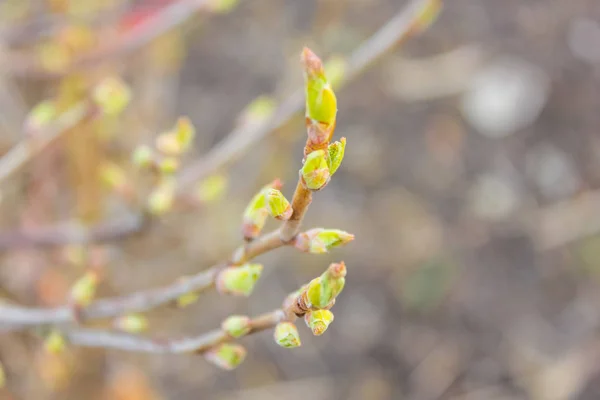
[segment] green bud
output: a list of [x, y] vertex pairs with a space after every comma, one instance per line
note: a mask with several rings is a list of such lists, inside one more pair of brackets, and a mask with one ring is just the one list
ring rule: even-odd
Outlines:
[[328, 146], [328, 151], [329, 155], [328, 160], [328, 165], [330, 172], [331, 177], [337, 171], [343, 159], [345, 151], [346, 143], [346, 138], [342, 137], [340, 140], [333, 143]]
[[282, 186], [278, 179], [263, 187], [251, 200], [243, 213], [242, 231], [244, 238], [248, 240], [253, 239], [259, 235], [265, 225], [269, 212], [267, 208], [267, 192], [271, 189], [278, 189]]
[[304, 318], [307, 325], [311, 330], [315, 336], [319, 336], [323, 334], [334, 319], [334, 316], [332, 312], [328, 310], [316, 310], [307, 313]]
[[333, 229], [314, 228], [298, 235], [295, 240], [294, 245], [299, 250], [315, 254], [321, 254], [326, 253], [333, 248], [347, 244], [354, 239], [354, 235], [341, 230]]
[[132, 161], [134, 165], [140, 168], [146, 168], [152, 165], [154, 159], [154, 155], [153, 151], [150, 147], [145, 145], [141, 145], [134, 150], [132, 154]]
[[92, 96], [94, 101], [105, 115], [119, 115], [129, 103], [131, 98], [130, 90], [124, 82], [118, 78], [111, 77], [113, 78], [107, 78], [102, 81], [94, 88]]
[[281, 322], [276, 325], [274, 332], [274, 339], [276, 343], [282, 347], [287, 348], [292, 348], [299, 347], [301, 344], [299, 333], [296, 326], [290, 322]]
[[336, 97], [325, 75], [324, 69], [321, 61], [309, 48], [304, 48], [302, 54], [301, 58], [304, 69], [305, 75], [306, 112], [306, 116], [312, 120], [330, 125], [334, 124], [336, 118], [337, 108], [337, 102]]
[[140, 314], [130, 314], [116, 318], [114, 322], [114, 327], [119, 330], [130, 333], [140, 333], [146, 331], [148, 327], [148, 321], [146, 317]]
[[271, 216], [277, 219], [282, 220], [288, 220], [291, 216], [293, 212], [292, 208], [289, 202], [279, 190], [270, 188], [266, 192], [266, 206], [268, 211]]
[[176, 303], [177, 307], [182, 308], [186, 307], [197, 302], [199, 298], [200, 297], [198, 293], [194, 292], [189, 292], [177, 298]]
[[326, 152], [323, 150], [317, 150], [310, 153], [306, 158], [304, 165], [300, 171], [303, 182], [306, 188], [310, 190], [321, 190], [329, 181], [330, 177], [330, 173], [328, 165]]
[[228, 185], [228, 178], [224, 175], [214, 175], [203, 180], [199, 185], [197, 191], [197, 199], [204, 203], [208, 203], [213, 202], [217, 200], [222, 197], [226, 190]]
[[222, 330], [230, 336], [234, 338], [238, 338], [244, 336], [250, 332], [251, 328], [251, 322], [250, 318], [246, 316], [236, 315], [232, 315], [223, 321], [221, 325]]
[[181, 150], [185, 152], [191, 148], [195, 134], [195, 129], [193, 125], [188, 117], [180, 117], [177, 121], [174, 129], [174, 133], [178, 144]]
[[220, 272], [216, 280], [216, 286], [218, 291], [222, 294], [229, 294], [237, 296], [249, 296], [252, 292], [256, 283], [260, 276], [264, 266], [260, 264], [252, 264], [248, 263], [238, 267], [228, 267]]
[[73, 284], [70, 293], [70, 298], [72, 302], [78, 306], [82, 307], [86, 307], [93, 299], [95, 295], [96, 289], [98, 282], [98, 277], [96, 273], [91, 270]]
[[177, 171], [179, 167], [180, 163], [178, 158], [172, 157], [164, 157], [158, 164], [159, 169], [163, 174], [167, 175], [171, 175]]
[[233, 370], [243, 362], [247, 353], [244, 347], [238, 344], [222, 343], [224, 344], [219, 344], [205, 352], [205, 358], [216, 366], [225, 370]]
[[54, 102], [50, 101], [43, 101], [35, 106], [29, 113], [26, 118], [24, 126], [26, 131], [34, 132], [47, 126], [57, 117], [57, 110]]
[[104, 184], [113, 189], [123, 188], [127, 183], [127, 179], [125, 173], [122, 168], [115, 164], [110, 162], [104, 162], [99, 168], [100, 177]]
[[66, 342], [63, 336], [59, 331], [53, 330], [46, 338], [44, 342], [44, 347], [47, 352], [51, 354], [60, 354], [65, 350], [66, 346]]
[[174, 188], [171, 182], [167, 182], [169, 183], [164, 183], [158, 187], [150, 194], [148, 199], [147, 208], [149, 212], [155, 215], [162, 215], [171, 210], [174, 199]]
[[310, 282], [306, 291], [306, 297], [311, 308], [322, 309], [327, 307], [339, 294], [343, 290], [345, 283], [346, 268], [344, 262], [339, 263], [334, 263], [329, 266], [328, 270], [323, 273], [320, 277], [314, 279]]

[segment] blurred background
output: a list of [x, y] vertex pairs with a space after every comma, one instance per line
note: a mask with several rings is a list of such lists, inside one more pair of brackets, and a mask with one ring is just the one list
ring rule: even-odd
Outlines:
[[[321, 273], [331, 261], [344, 260], [348, 266], [347, 287], [335, 306], [335, 321], [323, 337], [314, 337], [301, 325], [302, 347], [292, 350], [277, 347], [268, 331], [242, 339], [249, 357], [233, 372], [219, 370], [197, 355], [162, 356], [74, 348], [60, 358], [45, 354], [37, 337], [24, 333], [0, 333], [0, 356], [9, 382], [1, 399], [413, 399], [417, 400], [600, 399], [600, 281], [600, 7], [597, 0], [449, 0], [433, 26], [398, 43], [337, 88], [339, 110], [336, 137], [348, 137], [345, 161], [327, 188], [316, 195], [304, 225], [343, 229], [356, 234], [356, 241], [327, 255], [314, 256], [283, 249], [259, 257], [266, 269], [253, 296], [246, 300], [205, 292], [198, 303], [182, 310], [164, 306], [148, 314], [152, 333], [165, 336], [194, 335], [214, 328], [230, 313], [255, 315], [278, 307], [286, 294]], [[166, 284], [223, 260], [241, 243], [240, 227], [243, 210], [254, 193], [277, 176], [285, 182], [284, 193], [291, 198], [305, 142], [302, 109], [217, 172], [228, 182], [220, 198], [191, 187], [196, 199], [147, 225], [105, 243], [82, 246], [38, 246], [27, 233], [45, 229], [45, 244], [65, 239], [51, 227], [75, 220], [84, 229], [135, 211], [135, 201], [103, 183], [98, 174], [110, 162], [125, 171], [128, 186], [144, 199], [153, 180], [133, 167], [129, 157], [137, 145], [150, 144], [182, 115], [190, 117], [197, 129], [195, 147], [182, 162], [182, 170], [201, 159], [234, 128], [249, 127], [301, 87], [300, 51], [306, 44], [325, 59], [346, 57], [408, 5], [408, 0], [272, 0], [232, 1], [118, 0], [0, 0], [0, 177], [0, 296], [23, 305], [63, 305], [71, 285], [92, 264], [103, 271], [99, 296], [119, 295]], [[30, 109], [50, 98], [62, 112], [76, 106], [94, 83], [107, 76], [121, 76], [130, 86], [132, 102], [120, 117], [78, 120], [35, 155], [38, 127], [32, 126]], [[138, 33], [148, 19], [156, 23], [146, 38]], [[260, 112], [248, 105], [262, 98]]]

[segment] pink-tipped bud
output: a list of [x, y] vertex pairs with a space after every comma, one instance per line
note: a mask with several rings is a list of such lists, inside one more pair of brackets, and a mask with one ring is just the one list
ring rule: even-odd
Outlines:
[[251, 263], [253, 264], [247, 264], [237, 267], [229, 267], [222, 270], [218, 275], [216, 281], [216, 287], [220, 294], [230, 294], [236, 296], [249, 296], [252, 292], [261, 274], [264, 267], [260, 264]]
[[230, 336], [234, 338], [238, 338], [244, 336], [250, 332], [251, 328], [251, 321], [249, 317], [240, 315], [232, 315], [223, 321], [220, 328]]
[[307, 325], [315, 336], [319, 336], [323, 334], [327, 329], [329, 325], [333, 322], [334, 318], [333, 313], [329, 310], [315, 310], [307, 313], [304, 318]]
[[300, 346], [301, 344], [299, 333], [296, 326], [290, 322], [281, 322], [276, 325], [274, 332], [274, 339], [276, 343], [282, 347], [287, 348], [295, 348]]
[[292, 208], [289, 202], [279, 190], [275, 189], [268, 189], [265, 194], [266, 198], [266, 207], [270, 215], [275, 218], [279, 220], [288, 220], [291, 216], [293, 212]]
[[326, 253], [332, 249], [346, 244], [354, 240], [354, 235], [341, 230], [333, 229], [314, 228], [298, 235], [295, 240], [294, 245], [299, 250], [315, 254], [319, 254]]

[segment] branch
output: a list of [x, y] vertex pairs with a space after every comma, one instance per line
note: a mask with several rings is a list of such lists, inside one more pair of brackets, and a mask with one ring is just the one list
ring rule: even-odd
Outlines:
[[141, 47], [184, 22], [201, 10], [209, 6], [209, 0], [180, 0], [168, 5], [155, 14], [133, 28], [117, 40], [108, 43], [103, 47], [82, 55], [71, 62], [68, 68], [60, 71], [48, 71], [41, 66], [35, 56], [19, 54], [8, 55], [8, 60], [4, 65], [10, 73], [16, 76], [44, 78], [60, 77], [70, 73], [77, 69], [96, 66], [98, 62], [108, 59], [116, 59]]
[[[262, 123], [237, 127], [232, 131], [205, 156], [186, 167], [179, 175], [177, 181], [179, 191], [183, 191], [199, 180], [203, 179], [230, 165], [243, 154], [253, 145], [263, 139], [286, 123], [304, 107], [303, 90], [298, 88], [293, 94], [280, 105], [270, 118]], [[346, 69], [340, 87], [349, 82], [362, 72], [370, 65], [394, 48], [398, 44], [418, 32], [415, 27], [424, 9], [431, 7], [440, 2], [440, 0], [412, 0], [405, 8], [392, 18], [381, 28], [350, 55], [347, 61]]]
[[[234, 339], [221, 329], [213, 330], [195, 337], [176, 339], [168, 339], [148, 338], [122, 333], [118, 333], [107, 331], [87, 329], [75, 329], [63, 331], [65, 339], [71, 344], [86, 347], [112, 349], [127, 351], [160, 354], [201, 353], [221, 343], [230, 341]], [[286, 317], [283, 310], [279, 309], [254, 318], [250, 321], [251, 329], [248, 335], [273, 328]]]
[[239, 247], [233, 254], [234, 262], [218, 264], [189, 277], [184, 280], [178, 280], [167, 286], [134, 293], [129, 295], [97, 300], [75, 314], [74, 309], [68, 305], [54, 308], [30, 308], [5, 304], [0, 304], [0, 327], [7, 326], [12, 330], [32, 326], [75, 322], [79, 319], [84, 320], [114, 317], [128, 313], [143, 312], [174, 301], [187, 293], [200, 292], [213, 286], [218, 273], [229, 264], [239, 265], [267, 252], [286, 245], [280, 238], [279, 230], [276, 230], [248, 244]]

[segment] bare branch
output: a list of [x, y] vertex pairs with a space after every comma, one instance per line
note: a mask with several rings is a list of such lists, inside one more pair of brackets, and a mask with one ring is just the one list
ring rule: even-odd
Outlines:
[[[232, 337], [222, 330], [218, 329], [193, 337], [177, 339], [168, 339], [148, 338], [122, 333], [88, 329], [65, 330], [64, 335], [67, 341], [74, 345], [85, 347], [111, 349], [135, 352], [162, 354], [201, 353], [220, 343], [231, 341]], [[285, 319], [285, 314], [283, 310], [279, 309], [252, 319], [250, 323], [252, 328], [249, 334], [260, 332], [272, 328], [278, 323]]]

